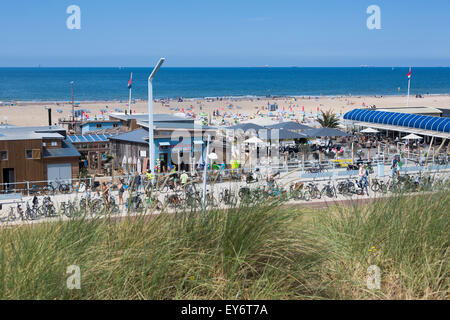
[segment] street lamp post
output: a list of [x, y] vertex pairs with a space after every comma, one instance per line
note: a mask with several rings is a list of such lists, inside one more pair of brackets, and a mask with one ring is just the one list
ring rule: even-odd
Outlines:
[[154, 173], [156, 163], [155, 162], [154, 138], [153, 125], [154, 118], [153, 111], [153, 94], [152, 83], [153, 79], [161, 66], [166, 59], [161, 57], [157, 64], [154, 68], [148, 79], [148, 122], [149, 132], [149, 164], [150, 170]]
[[72, 91], [72, 130], [76, 131], [75, 130], [75, 122], [74, 105], [74, 81], [69, 82], [71, 83]]

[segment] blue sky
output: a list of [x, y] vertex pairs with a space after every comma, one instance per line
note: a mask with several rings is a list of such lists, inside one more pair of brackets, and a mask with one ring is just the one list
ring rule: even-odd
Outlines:
[[[195, 66], [201, 67], [216, 66], [357, 66], [361, 65], [386, 66], [450, 66], [450, 0], [425, 1], [421, 0], [308, 0], [278, 1], [254, 0], [166, 0], [162, 1], [144, 0], [39, 0], [0, 1], [0, 66], [78, 66], [152, 66], [160, 56], [166, 57], [166, 67]], [[81, 8], [81, 30], [67, 30], [66, 25], [66, 8], [74, 3]], [[381, 10], [381, 30], [368, 30], [366, 26], [367, 6], [377, 4]]]

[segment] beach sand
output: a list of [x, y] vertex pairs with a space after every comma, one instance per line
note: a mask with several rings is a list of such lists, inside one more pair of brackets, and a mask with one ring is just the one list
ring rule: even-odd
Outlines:
[[[298, 119], [303, 106], [306, 112], [315, 113], [318, 107], [323, 111], [331, 110], [337, 114], [346, 112], [355, 108], [374, 105], [378, 107], [402, 107], [406, 105], [406, 96], [347, 96], [325, 97], [306, 97], [298, 96], [295, 101], [291, 98], [228, 98], [221, 101], [208, 99], [185, 99], [182, 103], [175, 100], [154, 102], [154, 112], [174, 114], [189, 107], [193, 109], [196, 114], [203, 111], [209, 114], [221, 106], [224, 110], [219, 113], [246, 113], [251, 119], [258, 110], [264, 114], [268, 114], [267, 107], [268, 103], [278, 103], [279, 109], [289, 111], [291, 106]], [[58, 123], [58, 119], [71, 119], [72, 107], [70, 103], [52, 102], [16, 102], [16, 106], [0, 106], [0, 122], [21, 126], [35, 126], [48, 124], [48, 113], [45, 107], [52, 108], [52, 123]], [[81, 102], [75, 109], [87, 109], [92, 112], [87, 114], [93, 119], [97, 115], [101, 114], [100, 110], [105, 109], [112, 113], [118, 108], [122, 110], [128, 109], [127, 101], [94, 101], [90, 102]], [[450, 109], [450, 95], [427, 95], [422, 98], [410, 97], [409, 106], [417, 106], [436, 107]], [[147, 101], [141, 100], [132, 105], [132, 111], [138, 113], [147, 113], [148, 107]], [[232, 109], [226, 108], [230, 104], [234, 105]], [[178, 107], [179, 111], [169, 109]], [[58, 109], [63, 111], [58, 114]]]

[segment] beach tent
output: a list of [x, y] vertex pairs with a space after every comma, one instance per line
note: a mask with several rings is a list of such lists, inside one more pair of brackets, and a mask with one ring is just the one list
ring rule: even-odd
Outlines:
[[264, 141], [255, 136], [252, 137], [244, 141], [244, 143], [259, 144], [263, 144], [264, 142]]
[[416, 140], [421, 139], [423, 138], [419, 136], [414, 134], [410, 134], [402, 138], [403, 139]]
[[379, 131], [375, 129], [369, 127], [365, 129], [360, 131], [362, 133], [378, 133]]
[[304, 133], [310, 137], [337, 137], [348, 136], [352, 136], [351, 134], [335, 129], [331, 128], [323, 127], [322, 128], [306, 130], [305, 131]]

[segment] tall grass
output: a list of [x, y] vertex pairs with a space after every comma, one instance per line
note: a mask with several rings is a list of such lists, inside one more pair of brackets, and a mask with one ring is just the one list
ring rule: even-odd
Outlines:
[[[329, 298], [348, 299], [448, 299], [449, 291], [449, 253], [450, 237], [449, 218], [450, 210], [449, 195], [447, 190], [432, 194], [423, 193], [410, 197], [400, 195], [366, 206], [338, 207], [331, 211], [320, 212], [312, 224], [315, 236], [324, 248], [323, 254], [328, 256], [326, 261], [320, 266], [320, 271]], [[367, 269], [370, 265], [377, 265], [381, 271], [381, 290], [369, 290], [366, 285]]]
[[[401, 196], [366, 206], [334, 207], [313, 212], [301, 207], [288, 207], [277, 201], [270, 200], [252, 207], [244, 205], [226, 210], [209, 210], [204, 218], [197, 212], [179, 212], [175, 214], [143, 215], [120, 220], [100, 219], [89, 220], [83, 219], [1, 228], [0, 233], [0, 298], [5, 299], [295, 299], [332, 298], [348, 299], [357, 298], [421, 298], [448, 299], [449, 197], [444, 191], [436, 194], [406, 198]], [[382, 272], [381, 290], [369, 290], [366, 286], [366, 270], [369, 265], [378, 265]], [[69, 290], [66, 285], [68, 265], [79, 265], [81, 272], [81, 290]], [[369, 251], [372, 246], [377, 250]]]

